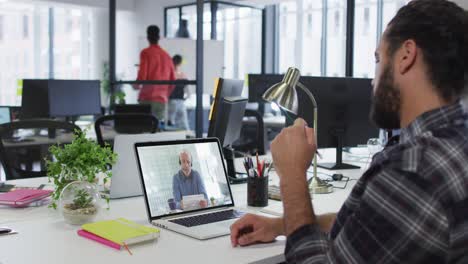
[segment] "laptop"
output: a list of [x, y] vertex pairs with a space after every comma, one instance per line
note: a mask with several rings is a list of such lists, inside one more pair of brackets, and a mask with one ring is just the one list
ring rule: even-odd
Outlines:
[[202, 240], [230, 234], [230, 226], [237, 218], [241, 217], [244, 213], [234, 208], [234, 201], [228, 179], [220, 144], [217, 138], [198, 139], [158, 142], [135, 143], [135, 148], [148, 218], [153, 225]]
[[185, 132], [160, 132], [162, 133], [146, 134], [124, 134], [116, 135], [114, 142], [114, 151], [118, 156], [116, 164], [112, 168], [112, 175], [110, 189], [110, 198], [112, 199], [138, 196], [142, 195], [142, 191], [141, 187], [140, 178], [138, 175], [137, 163], [135, 158], [134, 145], [137, 142], [177, 140], [185, 139], [186, 137]]

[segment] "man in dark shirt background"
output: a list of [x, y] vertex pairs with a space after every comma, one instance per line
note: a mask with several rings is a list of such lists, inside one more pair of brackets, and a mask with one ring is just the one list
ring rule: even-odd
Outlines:
[[[168, 119], [171, 125], [175, 128], [185, 130], [189, 130], [187, 112], [185, 104], [186, 94], [186, 90], [187, 86], [183, 84], [178, 84], [170, 95], [169, 106], [169, 112]], [[173, 56], [173, 61], [175, 69], [175, 75], [177, 80], [187, 80], [187, 76], [180, 68], [182, 64], [183, 59], [181, 55], [177, 54]]]
[[[160, 32], [159, 28], [155, 25], [150, 25], [147, 29], [147, 39], [150, 45], [141, 51], [139, 68], [137, 80], [175, 80], [174, 66], [171, 58], [166, 51], [159, 46]], [[141, 89], [138, 98], [139, 103], [144, 104], [150, 104], [153, 112], [160, 121], [167, 121], [167, 105], [169, 100], [169, 96], [174, 88], [174, 85], [158, 85], [146, 84], [144, 85], [135, 85], [134, 89]]]
[[[247, 215], [232, 225], [231, 242], [233, 246], [272, 241], [279, 235], [287, 235], [285, 257], [289, 263], [453, 263], [467, 260], [468, 230], [468, 140], [467, 115], [459, 102], [468, 80], [468, 16], [464, 10], [452, 2], [444, 0], [413, 0], [399, 10], [387, 27], [375, 54], [376, 72], [373, 87], [371, 118], [380, 127], [386, 129], [401, 129], [399, 142], [386, 148], [375, 155], [369, 168], [359, 180], [338, 214], [315, 215], [306, 180], [306, 172], [316, 151], [314, 132], [302, 119], [297, 119], [293, 126], [282, 130], [272, 143], [271, 149], [276, 171], [279, 177], [284, 209], [284, 218], [269, 218], [252, 215]], [[249, 229], [253, 232], [245, 233]]]
[[202, 194], [204, 198], [198, 202], [201, 208], [207, 207], [208, 195], [202, 178], [198, 172], [192, 168], [193, 162], [192, 157], [188, 151], [184, 150], [179, 155], [179, 163], [181, 168], [173, 177], [173, 196], [176, 203], [177, 208], [182, 209], [188, 209], [184, 208], [183, 197], [185, 196]]

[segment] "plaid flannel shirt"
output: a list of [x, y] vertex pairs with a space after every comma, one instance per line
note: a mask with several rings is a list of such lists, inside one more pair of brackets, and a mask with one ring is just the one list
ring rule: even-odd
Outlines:
[[375, 155], [369, 168], [359, 180], [339, 212], [336, 220], [329, 234], [322, 233], [316, 224], [303, 226], [288, 237], [285, 252], [286, 260], [291, 263], [453, 263], [468, 253], [468, 136], [467, 117], [460, 102], [452, 105], [427, 112], [417, 118], [407, 128], [402, 129], [399, 143], [392, 146], [388, 146], [381, 152]]

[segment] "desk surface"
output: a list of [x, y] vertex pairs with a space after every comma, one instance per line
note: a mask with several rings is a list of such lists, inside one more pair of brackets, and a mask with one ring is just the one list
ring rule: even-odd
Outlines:
[[[276, 263], [282, 260], [286, 238], [280, 237], [274, 243], [232, 248], [228, 236], [202, 241], [162, 229], [160, 239], [155, 243], [143, 244], [131, 247], [134, 256], [129, 255], [126, 251], [117, 251], [81, 237], [75, 234], [79, 227], [65, 224], [60, 213], [44, 206], [39, 207], [17, 208], [0, 207], [0, 226], [7, 226], [18, 231], [17, 235], [0, 236], [0, 263], [127, 263], [147, 263], [152, 260], [158, 263], [221, 263], [254, 263]], [[111, 200], [110, 210], [102, 210], [97, 220], [110, 219], [124, 217], [142, 224], [148, 224], [143, 197], [123, 199]], [[354, 181], [349, 183], [345, 190], [337, 189], [331, 194], [313, 196], [313, 202], [316, 213], [335, 212], [339, 209], [354, 185]], [[236, 205], [240, 207], [246, 207], [246, 184], [232, 185], [232, 189]], [[48, 181], [45, 177], [33, 179], [12, 181], [12, 183], [25, 186], [35, 186]], [[347, 177], [356, 178], [360, 176], [361, 170], [342, 171]], [[270, 208], [281, 208], [281, 202], [269, 200]], [[257, 211], [262, 208], [255, 208], [249, 207], [248, 209]]]

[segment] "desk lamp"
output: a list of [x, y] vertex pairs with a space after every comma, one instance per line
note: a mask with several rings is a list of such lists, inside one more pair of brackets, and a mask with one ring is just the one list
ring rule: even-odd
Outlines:
[[[270, 87], [263, 95], [263, 99], [269, 102], [277, 104], [282, 109], [295, 115], [298, 113], [298, 97], [296, 87], [298, 87], [304, 91], [312, 103], [314, 108], [314, 115], [313, 125], [315, 132], [315, 141], [317, 144], [317, 111], [317, 103], [312, 93], [304, 85], [299, 82], [300, 74], [299, 70], [291, 67], [287, 71], [282, 81]], [[315, 153], [313, 161], [313, 176], [311, 184], [309, 186], [313, 193], [319, 194], [330, 193], [333, 191], [333, 187], [317, 177], [317, 156]]]

